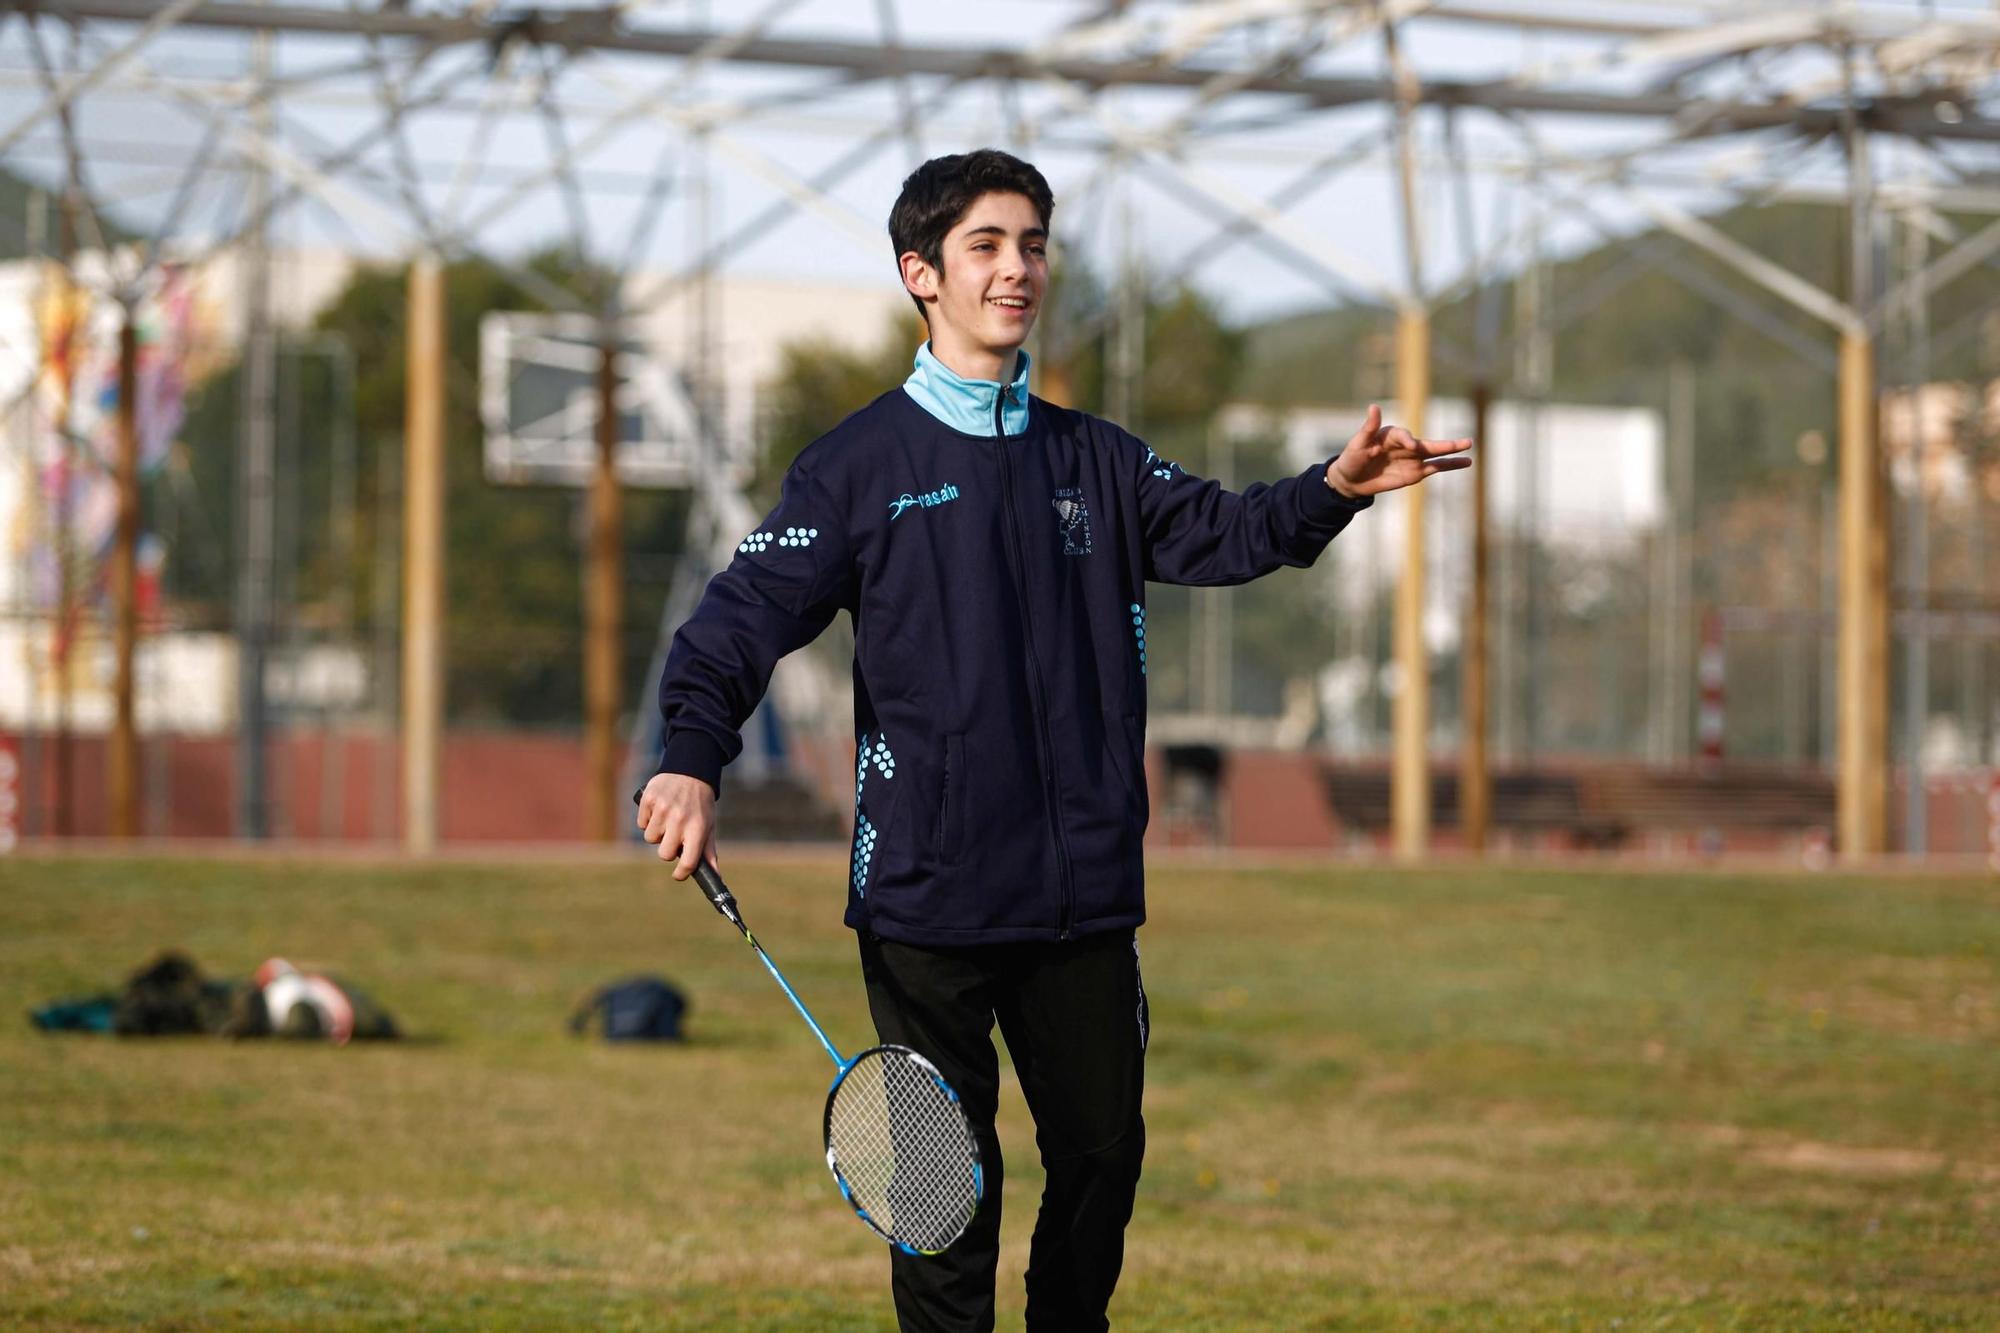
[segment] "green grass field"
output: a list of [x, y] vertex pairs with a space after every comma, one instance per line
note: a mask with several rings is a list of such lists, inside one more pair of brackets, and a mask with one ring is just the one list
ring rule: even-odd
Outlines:
[[[1990, 881], [1359, 869], [1205, 869], [1156, 866], [1142, 949], [1154, 1020], [1146, 1106], [1151, 1146], [1113, 1322], [1137, 1329], [1461, 1328], [1964, 1328], [2000, 1326], [2000, 888]], [[396, 865], [83, 859], [0, 861], [0, 1229], [0, 1326], [891, 1328], [885, 1248], [843, 1209], [820, 1161], [819, 1117], [830, 1066], [766, 974], [693, 890], [637, 856], [630, 864]], [[44, 998], [109, 987], [163, 946], [185, 947], [212, 974], [243, 975], [273, 952], [343, 973], [373, 990], [420, 1040], [376, 1048], [42, 1036], [21, 1015]], [[727, 867], [753, 925], [840, 1043], [857, 1050], [870, 1038], [851, 937], [839, 924], [842, 864], [735, 856]], [[568, 1038], [563, 1019], [594, 984], [645, 969], [666, 973], [694, 997], [688, 1045], [629, 1050]], [[1019, 1327], [1026, 1235], [1040, 1187], [1027, 1115], [1011, 1082], [1001, 1115], [1009, 1156], [1001, 1324]]]

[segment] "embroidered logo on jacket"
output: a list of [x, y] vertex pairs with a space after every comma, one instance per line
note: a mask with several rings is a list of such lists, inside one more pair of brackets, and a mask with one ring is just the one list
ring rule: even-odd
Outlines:
[[906, 492], [889, 504], [891, 522], [902, 515], [903, 511], [913, 506], [934, 507], [960, 498], [960, 492], [955, 485], [947, 483], [938, 489], [915, 495]]
[[1064, 543], [1063, 554], [1068, 555], [1086, 555], [1092, 552], [1090, 518], [1085, 498], [1079, 488], [1063, 488], [1058, 490], [1052, 504], [1057, 514]]

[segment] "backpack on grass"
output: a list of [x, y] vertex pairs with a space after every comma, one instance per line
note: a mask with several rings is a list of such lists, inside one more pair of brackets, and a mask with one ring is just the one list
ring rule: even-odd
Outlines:
[[682, 1041], [681, 1022], [687, 1008], [687, 999], [678, 989], [660, 977], [647, 975], [630, 978], [602, 988], [586, 999], [569, 1019], [569, 1030], [578, 1036], [584, 1033], [594, 1017], [601, 1017], [602, 1035], [606, 1041]]

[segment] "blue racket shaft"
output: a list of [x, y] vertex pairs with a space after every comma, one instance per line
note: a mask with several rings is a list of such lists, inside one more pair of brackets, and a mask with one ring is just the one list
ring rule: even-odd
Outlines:
[[[721, 915], [736, 927], [808, 1025], [839, 1071], [844, 1072], [850, 1063], [840, 1053], [745, 923], [736, 900], [717, 871], [706, 860], [697, 860], [693, 877], [699, 889]], [[641, 788], [633, 793], [633, 804], [640, 805], [645, 791]]]
[[719, 913], [736, 926], [752, 949], [812, 1031], [839, 1071], [844, 1073], [850, 1065], [832, 1042], [743, 920], [735, 899], [717, 871], [704, 860], [697, 863], [693, 876], [697, 885]]

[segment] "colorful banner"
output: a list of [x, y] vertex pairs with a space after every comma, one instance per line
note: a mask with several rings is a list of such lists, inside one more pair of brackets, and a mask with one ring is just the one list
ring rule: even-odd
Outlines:
[[[35, 406], [29, 460], [33, 476], [29, 521], [14, 525], [11, 555], [27, 576], [21, 592], [28, 609], [63, 614], [54, 654], [64, 658], [83, 618], [107, 609], [109, 559], [116, 540], [118, 501], [116, 474], [119, 422], [119, 309], [64, 281], [58, 270], [44, 286], [38, 309], [41, 356], [34, 389]], [[144, 479], [162, 468], [185, 417], [190, 352], [195, 340], [195, 292], [183, 272], [169, 265], [158, 271], [150, 292], [137, 304], [137, 421], [140, 476]], [[142, 533], [138, 546], [140, 614], [157, 614], [159, 580], [167, 552], [154, 534]]]

